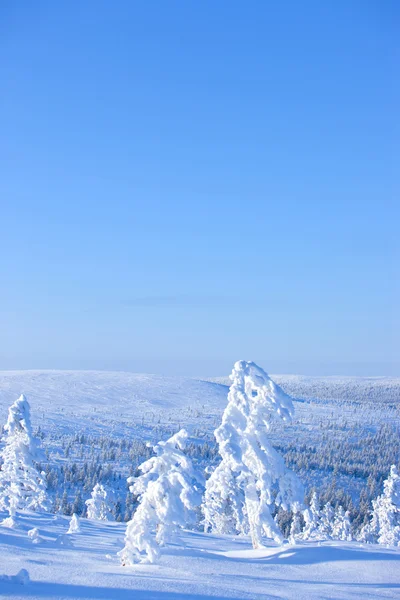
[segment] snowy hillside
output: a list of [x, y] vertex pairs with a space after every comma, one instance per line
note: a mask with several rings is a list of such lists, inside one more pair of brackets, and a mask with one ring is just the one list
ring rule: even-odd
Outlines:
[[[400, 403], [400, 378], [386, 377], [377, 377], [325, 376], [327, 377], [292, 375], [270, 375], [288, 394], [298, 399], [357, 402]], [[211, 381], [229, 385], [229, 377], [210, 378]]]
[[[90, 430], [104, 431], [121, 424], [129, 427], [146, 423], [178, 423], [200, 425], [210, 430], [216, 425], [225, 406], [229, 383], [228, 377], [210, 380], [121, 372], [93, 371], [0, 371], [0, 422], [4, 422], [8, 406], [23, 392], [28, 398], [32, 407], [33, 424], [38, 424], [40, 419], [48, 426], [54, 425], [75, 431], [78, 417], [81, 428], [89, 426]], [[308, 377], [292, 375], [273, 375], [273, 379], [295, 399], [336, 406], [343, 402], [349, 405], [356, 403], [380, 405], [386, 403], [400, 406], [400, 378], [364, 378]], [[303, 413], [304, 409], [297, 404], [297, 409]]]
[[[248, 538], [209, 535], [193, 532], [184, 532], [177, 541], [164, 550], [159, 564], [122, 567], [116, 555], [123, 545], [124, 524], [80, 520], [82, 532], [68, 536], [71, 546], [58, 536], [67, 533], [69, 518], [35, 514], [25, 514], [17, 531], [0, 528], [0, 597], [5, 598], [37, 600], [41, 599], [56, 600], [63, 598], [70, 600], [208, 600], [212, 599], [245, 600], [309, 600], [326, 598], [339, 600], [394, 599], [400, 596], [400, 549], [386, 549], [379, 546], [362, 546], [356, 543], [330, 542], [319, 544], [307, 543], [277, 547], [273, 545], [260, 550], [252, 550]], [[34, 545], [26, 533], [36, 526], [41, 540]], [[24, 568], [28, 574], [15, 577]]]
[[[33, 428], [39, 430], [46, 456], [42, 466], [46, 471], [50, 496], [57, 507], [59, 498], [66, 490], [68, 498], [67, 512], [80, 491], [85, 501], [95, 482], [111, 483], [117, 489], [123, 508], [117, 518], [125, 518], [126, 478], [149, 455], [144, 442], [164, 440], [184, 426], [191, 436], [189, 451], [196, 463], [215, 465], [218, 460], [213, 432], [218, 425], [227, 402], [229, 378], [221, 378], [216, 381], [121, 372], [73, 371], [2, 371], [0, 375], [0, 425], [5, 424], [8, 406], [22, 393], [26, 394], [31, 406]], [[360, 527], [392, 464], [400, 465], [400, 379], [386, 378], [322, 378], [289, 375], [272, 377], [296, 399], [294, 420], [289, 424], [275, 423], [269, 434], [274, 447], [284, 456], [286, 464], [298, 473], [308, 493], [316, 485], [324, 501], [339, 502], [349, 511], [356, 527]]]
[[32, 407], [33, 424], [39, 424], [39, 418], [46, 428], [54, 426], [75, 432], [79, 421], [79, 428], [102, 432], [118, 427], [117, 435], [123, 435], [126, 430], [143, 423], [194, 422], [201, 413], [205, 422], [214, 421], [213, 417], [219, 417], [226, 403], [227, 387], [222, 384], [186, 378], [116, 372], [92, 371], [2, 371], [0, 375], [0, 420], [4, 422], [8, 406], [22, 393], [27, 396]]

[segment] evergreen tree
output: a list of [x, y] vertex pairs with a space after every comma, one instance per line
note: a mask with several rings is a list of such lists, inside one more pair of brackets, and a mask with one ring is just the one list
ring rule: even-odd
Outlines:
[[273, 419], [277, 418], [286, 422], [290, 421], [294, 411], [291, 398], [269, 378], [267, 374], [253, 362], [237, 361], [230, 376], [232, 383], [228, 396], [228, 404], [224, 412], [221, 425], [216, 429], [215, 434], [222, 460], [207, 481], [203, 507], [205, 529], [220, 533], [239, 533], [250, 534], [254, 548], [261, 547], [263, 535], [272, 538], [282, 543], [283, 537], [272, 516], [273, 506], [288, 510], [296, 503], [303, 503], [303, 489], [297, 477], [286, 468], [283, 458], [275, 451], [267, 435]]
[[71, 510], [73, 514], [81, 515], [83, 511], [84, 507], [83, 499], [82, 498], [81, 492], [82, 491], [78, 490], [72, 505]]
[[372, 502], [373, 508], [371, 521], [363, 527], [359, 539], [365, 542], [382, 544], [392, 546], [400, 546], [400, 478], [396, 466], [392, 464], [389, 476], [384, 482], [384, 490], [382, 495]]
[[38, 471], [34, 463], [40, 456], [39, 443], [33, 436], [30, 418], [30, 406], [25, 396], [21, 395], [9, 408], [7, 422], [4, 428], [3, 442], [4, 446], [0, 453], [2, 464], [0, 472], [0, 509], [7, 510], [10, 516], [2, 523], [12, 527], [15, 522], [14, 518], [17, 510], [31, 509], [35, 510], [39, 509], [48, 510], [48, 504], [46, 494], [46, 487], [45, 474]]
[[307, 540], [311, 540], [319, 538], [320, 512], [320, 507], [318, 495], [316, 491], [314, 491], [311, 497], [310, 506], [306, 508], [303, 514], [305, 525], [302, 535], [302, 539]]
[[92, 490], [91, 499], [86, 501], [87, 511], [87, 516], [89, 519], [104, 520], [112, 520], [112, 515], [110, 503], [111, 497], [112, 496], [111, 492], [107, 491], [102, 484], [97, 483]]
[[81, 533], [80, 521], [78, 516], [75, 512], [73, 514], [70, 521], [69, 528], [66, 534], [70, 534]]
[[320, 539], [327, 540], [332, 538], [333, 525], [335, 514], [335, 512], [330, 502], [328, 501], [320, 513], [320, 519], [318, 528], [318, 532]]
[[345, 512], [342, 506], [339, 505], [336, 511], [332, 531], [332, 538], [343, 541], [352, 541], [351, 526], [348, 510]]
[[194, 522], [195, 518], [195, 510], [201, 501], [201, 495], [199, 489], [201, 482], [199, 476], [195, 471], [189, 458], [183, 452], [188, 434], [183, 429], [164, 442], [159, 442], [154, 448], [155, 455], [138, 467], [142, 474], [128, 479], [128, 483], [132, 484], [130, 491], [139, 497], [139, 505], [127, 527], [125, 538], [125, 546], [119, 554], [123, 565], [130, 565], [139, 561], [154, 562], [159, 554], [159, 546], [165, 545], [178, 528]]

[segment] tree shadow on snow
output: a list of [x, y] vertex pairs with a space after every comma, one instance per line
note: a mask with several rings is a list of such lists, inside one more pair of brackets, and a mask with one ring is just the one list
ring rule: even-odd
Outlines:
[[[264, 563], [274, 565], [309, 565], [323, 563], [328, 563], [354, 561], [375, 561], [379, 562], [394, 561], [398, 561], [400, 566], [400, 552], [395, 550], [375, 551], [362, 547], [347, 547], [323, 546], [286, 546], [282, 549], [270, 555], [256, 557], [251, 555], [251, 548], [248, 555], [245, 550], [238, 552], [238, 556], [232, 555], [227, 555], [221, 551], [204, 550], [193, 547], [168, 548], [168, 555], [183, 556], [200, 559], [240, 562], [256, 564]], [[244, 555], [240, 555], [242, 551]]]
[[[14, 595], [20, 597], [63, 598], [67, 599], [69, 598], [87, 600], [208, 600], [215, 599], [215, 595], [182, 593], [182, 592], [151, 590], [130, 589], [113, 587], [97, 587], [68, 584], [63, 584], [48, 582], [31, 582], [24, 586], [17, 586], [14, 584], [3, 584], [0, 588], [0, 593], [5, 594], [4, 597], [10, 598]], [[263, 594], [262, 597], [264, 600], [276, 598], [275, 596], [270, 596]], [[226, 597], [222, 600], [237, 600], [237, 597]]]

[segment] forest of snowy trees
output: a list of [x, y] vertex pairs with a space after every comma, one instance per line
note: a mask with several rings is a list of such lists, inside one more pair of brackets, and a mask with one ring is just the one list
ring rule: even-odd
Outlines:
[[[398, 462], [398, 431], [388, 423], [375, 432], [356, 440], [350, 438], [347, 458], [334, 437], [322, 434], [324, 442], [320, 447], [298, 445], [291, 439], [287, 445], [273, 443], [274, 422], [291, 422], [294, 411], [293, 400], [254, 363], [239, 361], [234, 366], [226, 409], [213, 439], [205, 434], [191, 439], [185, 430], [174, 431], [157, 424], [160, 436], [168, 439], [155, 444], [111, 436], [98, 437], [79, 432], [72, 436], [60, 435], [49, 440], [42, 429], [32, 430], [29, 402], [23, 395], [11, 405], [3, 431], [0, 458], [0, 510], [5, 512], [2, 526], [16, 526], [19, 511], [30, 509], [71, 515], [70, 532], [79, 532], [79, 519], [127, 521], [125, 546], [120, 555], [123, 565], [140, 560], [155, 561], [161, 546], [167, 543], [180, 528], [187, 527], [220, 533], [249, 535], [255, 548], [262, 546], [263, 538], [271, 538], [279, 543], [286, 539], [291, 542], [311, 540], [351, 540], [388, 545], [400, 545], [400, 479], [396, 466]], [[321, 471], [329, 475], [329, 483], [316, 489], [312, 486], [303, 487], [303, 475], [311, 471]], [[338, 482], [343, 475], [364, 481], [358, 493], [344, 489]], [[33, 542], [38, 534], [30, 532]]]

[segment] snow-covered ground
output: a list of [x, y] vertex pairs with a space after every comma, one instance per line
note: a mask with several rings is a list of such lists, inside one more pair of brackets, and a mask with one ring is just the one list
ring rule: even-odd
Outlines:
[[35, 426], [42, 422], [48, 430], [54, 427], [68, 431], [76, 431], [77, 426], [86, 431], [107, 432], [114, 428], [117, 435], [123, 435], [142, 423], [157, 424], [160, 420], [164, 423], [181, 422], [189, 425], [199, 421], [199, 414], [207, 425], [209, 421], [213, 427], [215, 417], [219, 418], [226, 404], [227, 387], [222, 384], [181, 377], [170, 377], [122, 372], [84, 371], [1, 371], [0, 376], [0, 421], [4, 423], [8, 407], [22, 392], [28, 397], [32, 410], [32, 419]]
[[[321, 599], [383, 599], [400, 597], [400, 549], [387, 549], [380, 546], [362, 546], [356, 543], [333, 543], [271, 546], [261, 550], [252, 550], [248, 538], [221, 536], [191, 532], [186, 532], [172, 545], [164, 549], [159, 564], [121, 567], [116, 553], [122, 548], [125, 525], [81, 519], [82, 533], [68, 536], [73, 545], [68, 547], [57, 542], [57, 538], [68, 531], [69, 518], [30, 513], [21, 516], [18, 529], [10, 530], [0, 527], [0, 598], [41, 599], [174, 600], [205, 600], [212, 598], [260, 600], [291, 599], [300, 600]], [[38, 527], [41, 543], [33, 544], [26, 533], [34, 527]], [[22, 569], [28, 572], [30, 581], [23, 584], [17, 579], [8, 581]]]
[[[100, 433], [114, 428], [118, 436], [141, 424], [171, 423], [205, 428], [210, 431], [216, 426], [226, 405], [229, 381], [227, 377], [210, 380], [119, 372], [95, 371], [0, 371], [0, 423], [5, 421], [8, 406], [22, 393], [27, 396], [32, 408], [32, 419], [35, 426], [41, 423], [48, 429], [54, 427], [76, 432], [77, 424], [83, 429]], [[296, 399], [307, 401], [308, 405], [325, 405], [325, 410], [320, 407], [322, 418], [330, 410], [332, 405], [337, 406], [344, 402], [355, 410], [360, 403], [369, 408], [368, 414], [375, 409], [380, 410], [385, 405], [384, 412], [390, 417], [389, 408], [400, 406], [400, 378], [320, 377], [309, 377], [290, 375], [276, 375], [271, 377]], [[300, 401], [296, 406], [296, 413], [302, 416], [316, 410], [302, 407]]]
[[[218, 425], [227, 402], [229, 378], [225, 377], [209, 380], [120, 372], [88, 371], [0, 371], [0, 425], [5, 423], [8, 407], [23, 392], [31, 404], [32, 422], [35, 429], [39, 426], [45, 435], [43, 442], [51, 466], [67, 462], [80, 464], [89, 458], [89, 453], [96, 444], [93, 438], [125, 439], [131, 444], [136, 440], [156, 442], [167, 438], [183, 426], [187, 429], [193, 441], [205, 440], [213, 444], [213, 432]], [[400, 378], [310, 377], [291, 375], [276, 375], [272, 378], [296, 399], [294, 420], [289, 426], [276, 424], [270, 433], [272, 441], [279, 451], [288, 455], [289, 463], [300, 475], [307, 489], [316, 484], [321, 490], [330, 485], [335, 466], [337, 485], [352, 494], [355, 501], [373, 468], [381, 481], [387, 475], [391, 464], [399, 464], [400, 456], [399, 444], [395, 442], [400, 425]], [[109, 459], [107, 464], [125, 479], [133, 462], [125, 459], [116, 462]], [[78, 433], [92, 436], [85, 449], [76, 444], [73, 437]], [[380, 430], [388, 424], [390, 430]], [[76, 490], [70, 490], [71, 498]]]
[[[27, 513], [19, 516], [19, 527], [13, 530], [0, 526], [0, 598], [61, 599], [205, 600], [209, 598], [248, 599], [351, 599], [400, 598], [400, 549], [341, 542], [305, 543], [294, 546], [270, 546], [262, 550], [252, 550], [249, 539], [188, 532], [164, 550], [159, 564], [122, 567], [117, 557], [124, 544], [125, 523], [81, 520], [82, 533], [59, 538], [68, 531], [69, 518], [61, 515]], [[58, 488], [49, 490], [52, 495], [67, 490], [71, 501], [78, 488], [86, 499], [90, 493], [82, 487], [84, 480], [71, 481], [61, 469], [75, 464], [84, 469], [95, 459], [104, 466], [111, 466], [121, 493], [126, 486], [125, 480], [133, 459], [143, 460], [135, 454], [135, 439], [165, 439], [182, 426], [189, 430], [192, 441], [212, 443], [212, 432], [219, 423], [227, 401], [228, 381], [225, 377], [216, 381], [115, 372], [55, 371], [0, 371], [0, 423], [5, 424], [8, 406], [23, 392], [31, 404], [33, 426], [41, 429], [42, 441], [52, 473], [58, 472]], [[396, 437], [400, 420], [400, 379], [373, 378], [316, 378], [292, 376], [274, 376], [275, 380], [295, 398], [295, 420], [288, 426], [273, 426], [271, 439], [297, 469], [303, 482], [321, 485], [332, 481], [331, 463], [340, 466], [335, 479], [346, 489], [355, 491], [366, 483], [366, 474], [352, 474], [352, 468], [375, 464], [384, 450], [383, 471], [387, 476], [387, 465], [398, 463], [399, 447]], [[124, 452], [111, 459], [107, 453], [117, 438], [128, 444]], [[28, 531], [36, 527], [39, 532], [39, 543], [28, 537]], [[30, 581], [24, 576], [16, 576], [23, 569], [27, 571]]]

